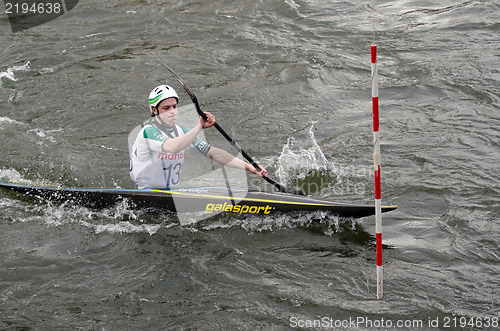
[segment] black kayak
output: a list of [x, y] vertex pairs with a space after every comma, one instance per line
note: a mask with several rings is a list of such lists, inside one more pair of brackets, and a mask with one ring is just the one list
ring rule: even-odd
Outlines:
[[[102, 208], [111, 207], [122, 201], [126, 202], [127, 206], [132, 209], [142, 209], [151, 208], [165, 210], [172, 212], [198, 212], [215, 215], [220, 213], [266, 215], [276, 213], [326, 211], [341, 217], [361, 218], [375, 214], [375, 206], [334, 202], [285, 193], [271, 193], [255, 190], [221, 187], [188, 188], [171, 190], [153, 189], [86, 188], [47, 187], [16, 184], [0, 181], [0, 187], [26, 195], [62, 202], [68, 202], [94, 208]], [[382, 212], [395, 210], [398, 206], [382, 206]]]

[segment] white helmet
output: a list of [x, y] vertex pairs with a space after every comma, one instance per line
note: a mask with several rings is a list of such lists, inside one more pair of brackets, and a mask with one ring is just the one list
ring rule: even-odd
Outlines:
[[151, 106], [156, 108], [163, 100], [170, 98], [176, 98], [177, 102], [179, 102], [179, 98], [176, 92], [171, 86], [167, 85], [159, 85], [150, 92], [149, 97], [149, 104], [150, 108]]

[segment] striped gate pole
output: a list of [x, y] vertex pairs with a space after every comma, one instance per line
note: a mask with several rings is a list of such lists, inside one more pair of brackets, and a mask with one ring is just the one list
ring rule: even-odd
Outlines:
[[379, 116], [378, 91], [378, 79], [377, 56], [377, 44], [371, 44], [371, 68], [372, 90], [373, 125], [373, 156], [374, 166], [375, 188], [375, 199], [376, 237], [376, 254], [377, 276], [377, 299], [382, 299], [383, 295], [383, 277], [382, 254], [382, 223], [381, 200], [381, 192], [380, 173], [381, 169], [380, 152]]

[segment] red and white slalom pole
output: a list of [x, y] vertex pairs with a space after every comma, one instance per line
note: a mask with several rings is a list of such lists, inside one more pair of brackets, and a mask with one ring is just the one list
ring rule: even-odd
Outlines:
[[371, 44], [371, 67], [372, 89], [373, 126], [373, 154], [375, 183], [375, 199], [376, 235], [376, 253], [377, 275], [377, 298], [380, 300], [383, 296], [383, 278], [382, 255], [382, 223], [381, 200], [381, 190], [380, 173], [381, 169], [380, 152], [379, 116], [378, 91], [378, 79], [377, 56], [377, 48], [376, 44]]

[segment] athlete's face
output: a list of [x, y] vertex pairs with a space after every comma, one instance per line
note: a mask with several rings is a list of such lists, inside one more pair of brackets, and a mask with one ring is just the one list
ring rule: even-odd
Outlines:
[[172, 126], [176, 123], [178, 115], [177, 100], [174, 98], [169, 98], [164, 100], [158, 105], [159, 116], [161, 117], [161, 118], [167, 125]]

